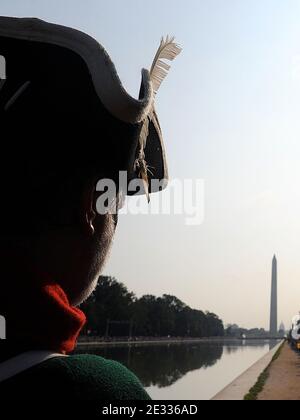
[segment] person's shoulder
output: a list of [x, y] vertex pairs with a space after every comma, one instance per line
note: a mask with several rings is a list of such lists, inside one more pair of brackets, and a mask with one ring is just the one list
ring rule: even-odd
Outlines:
[[69, 399], [98, 401], [125, 400], [150, 400], [149, 396], [136, 376], [129, 370], [120, 363], [102, 358], [98, 356], [84, 354], [65, 357], [57, 357], [48, 360], [10, 379], [0, 383], [0, 392], [4, 399], [20, 399], [67, 400]]
[[84, 354], [80, 355], [75, 355], [67, 357], [59, 357], [50, 360], [40, 367], [43, 371], [45, 369], [50, 372], [52, 377], [60, 378], [66, 383], [73, 394], [78, 394], [77, 398], [97, 399], [101, 398], [103, 400], [109, 399], [122, 400], [146, 400], [150, 399], [139, 380], [133, 373], [120, 363], [93, 355]]

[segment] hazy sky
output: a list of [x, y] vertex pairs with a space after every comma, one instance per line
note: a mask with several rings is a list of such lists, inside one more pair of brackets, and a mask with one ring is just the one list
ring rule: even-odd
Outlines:
[[279, 318], [289, 325], [291, 317], [300, 310], [300, 164], [300, 2], [296, 0], [162, 0], [106, 0], [55, 0], [49, 1], [1, 0], [0, 11], [1, 15], [34, 16], [81, 29], [95, 37], [105, 46], [115, 63], [128, 92], [138, 95], [141, 68], [150, 66], [161, 36], [165, 34], [174, 34], [185, 50], [175, 63], [157, 98], [157, 105], [169, 158], [171, 178], [200, 178], [205, 180], [205, 221], [200, 227], [186, 227], [182, 216], [122, 216], [112, 255], [106, 271], [124, 283], [139, 296], [145, 293], [159, 295], [166, 293], [175, 295], [194, 308], [214, 311], [224, 319], [225, 323], [234, 322], [247, 327], [257, 326], [268, 327], [272, 256], [276, 252], [279, 269]]

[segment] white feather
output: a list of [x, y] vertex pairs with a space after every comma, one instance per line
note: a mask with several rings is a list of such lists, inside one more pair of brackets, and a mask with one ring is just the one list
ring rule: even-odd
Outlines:
[[[167, 36], [166, 39], [162, 38], [161, 42], [152, 64], [150, 72], [150, 76], [155, 94], [156, 94], [170, 69], [170, 65], [163, 60], [173, 61], [180, 53], [183, 50], [174, 42], [175, 38]], [[140, 149], [139, 156], [136, 162], [136, 167], [139, 171], [140, 176], [143, 181], [145, 192], [150, 203], [148, 172], [150, 172], [147, 164], [145, 160], [145, 149], [149, 133], [149, 124], [153, 117], [154, 102], [152, 108], [144, 121], [141, 129], [139, 143], [140, 141]]]
[[161, 84], [167, 75], [170, 69], [170, 65], [166, 63], [163, 60], [173, 61], [181, 52], [183, 49], [174, 42], [175, 38], [167, 36], [166, 39], [162, 38], [160, 45], [156, 54], [150, 70], [150, 75], [155, 93], [159, 90]]

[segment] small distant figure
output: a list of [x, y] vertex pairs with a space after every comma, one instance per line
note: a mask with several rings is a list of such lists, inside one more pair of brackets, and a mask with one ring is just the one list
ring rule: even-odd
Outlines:
[[0, 317], [0, 340], [5, 340], [6, 338], [6, 322], [5, 317], [1, 316]]
[[5, 80], [6, 78], [6, 60], [4, 56], [2, 55], [0, 55], [0, 78], [1, 80]]

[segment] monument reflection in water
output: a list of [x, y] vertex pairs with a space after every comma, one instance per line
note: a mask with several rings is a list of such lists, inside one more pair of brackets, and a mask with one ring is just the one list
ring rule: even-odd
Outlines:
[[258, 360], [278, 343], [275, 341], [237, 341], [229, 343], [218, 342], [158, 345], [142, 344], [133, 344], [126, 346], [113, 346], [94, 348], [80, 348], [80, 353], [92, 353], [110, 359], [118, 361], [135, 373], [148, 391], [152, 398], [173, 400], [190, 399], [202, 400], [211, 398]]

